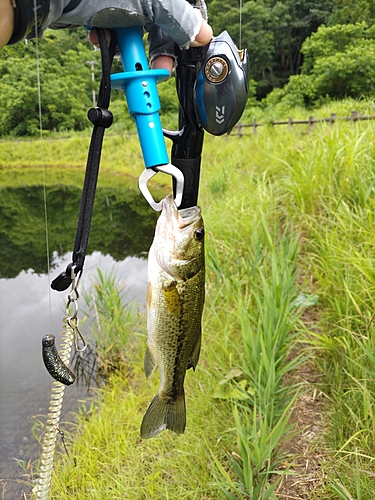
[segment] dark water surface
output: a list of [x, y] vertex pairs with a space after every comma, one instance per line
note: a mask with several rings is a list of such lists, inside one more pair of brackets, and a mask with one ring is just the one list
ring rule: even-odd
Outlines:
[[[52, 379], [46, 371], [41, 358], [41, 339], [47, 333], [54, 333], [58, 345], [62, 328], [62, 321], [68, 292], [59, 293], [49, 289], [49, 281], [63, 271], [71, 260], [71, 252], [73, 245], [80, 198], [80, 189], [57, 187], [47, 189], [48, 218], [51, 273], [47, 275], [47, 254], [46, 247], [43, 191], [42, 187], [0, 188], [0, 498], [6, 500], [24, 499], [23, 492], [29, 495], [31, 487], [21, 481], [29, 481], [18, 461], [25, 464], [36, 462], [40, 455], [40, 447], [32, 431], [33, 426], [39, 436], [41, 432], [38, 422], [45, 422], [48, 411]], [[153, 235], [156, 217], [138, 192], [99, 187], [96, 198], [89, 247], [80, 289], [89, 287], [92, 275], [98, 267], [104, 272], [114, 269], [119, 280], [125, 281], [128, 289], [127, 300], [132, 299], [142, 306], [145, 302], [146, 286], [146, 262], [144, 253], [148, 251]], [[76, 411], [81, 402], [88, 394], [85, 387], [76, 384], [66, 388], [61, 422], [72, 420], [72, 411]]]

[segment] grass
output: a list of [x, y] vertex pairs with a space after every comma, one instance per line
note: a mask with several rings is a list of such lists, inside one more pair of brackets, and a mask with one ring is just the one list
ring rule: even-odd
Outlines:
[[[286, 361], [295, 343], [295, 332], [302, 309], [293, 306], [298, 294], [296, 260], [298, 253], [298, 234], [281, 220], [273, 218], [278, 214], [276, 197], [272, 211], [269, 203], [270, 187], [265, 175], [260, 179], [248, 175], [253, 197], [244, 195], [240, 201], [236, 198], [237, 188], [223, 168], [219, 181], [224, 187], [210, 189], [205, 195], [215, 201], [212, 213], [206, 215], [207, 237], [207, 301], [203, 324], [205, 343], [197, 372], [188, 376], [187, 384], [188, 426], [185, 436], [177, 437], [165, 432], [160, 438], [144, 442], [139, 439], [139, 424], [148, 402], [157, 390], [157, 379], [151, 388], [142, 371], [145, 328], [142, 335], [122, 328], [119, 288], [113, 278], [99, 274], [94, 290], [95, 314], [98, 318], [105, 351], [109, 352], [120, 338], [121, 349], [127, 358], [120, 373], [114, 372], [96, 402], [100, 410], [90, 413], [89, 423], [81, 416], [71, 445], [75, 456], [84, 462], [81, 467], [57, 466], [53, 491], [54, 498], [96, 498], [99, 493], [105, 498], [133, 497], [182, 498], [241, 498], [244, 492], [251, 498], [259, 493], [259, 498], [273, 498], [278, 482], [271, 478], [288, 472], [279, 466], [285, 458], [276, 451], [290, 433], [288, 422], [297, 387], [283, 385], [282, 378], [300, 362], [299, 357]], [[219, 217], [220, 202], [231, 205], [241, 203], [240, 213], [233, 207]], [[246, 223], [243, 228], [237, 223], [242, 213]], [[256, 352], [251, 351], [254, 338], [257, 342]], [[247, 217], [248, 210], [254, 213], [253, 221]], [[94, 434], [101, 443], [93, 445]], [[112, 335], [120, 327], [120, 335]], [[118, 485], [114, 477], [122, 478]], [[222, 234], [224, 228], [230, 234]]]
[[[155, 439], [143, 441], [139, 439], [139, 426], [142, 416], [158, 386], [157, 375], [147, 382], [142, 372], [145, 337], [144, 318], [132, 322], [122, 318], [116, 281], [111, 283], [109, 295], [103, 294], [108, 279], [100, 275], [95, 291], [100, 328], [108, 349], [123, 353], [124, 358], [92, 402], [88, 417], [85, 410], [77, 419], [75, 432], [70, 435], [69, 446], [78, 463], [75, 469], [62, 455], [55, 468], [51, 498], [65, 499], [124, 498], [250, 498], [264, 500], [278, 498], [279, 479], [290, 472], [294, 454], [288, 448], [288, 441], [293, 435], [290, 418], [296, 399], [305, 388], [303, 383], [292, 382], [293, 375], [308, 361], [320, 375], [317, 389], [325, 395], [323, 432], [316, 446], [324, 458], [312, 499], [373, 499], [375, 433], [374, 428], [375, 409], [374, 302], [374, 203], [375, 153], [373, 141], [375, 126], [370, 122], [342, 123], [316, 125], [313, 130], [263, 127], [256, 134], [242, 137], [206, 137], [203, 161], [200, 200], [205, 219], [207, 239], [207, 300], [203, 320], [204, 339], [201, 358], [196, 373], [188, 373], [186, 385], [188, 420], [186, 433], [180, 437], [167, 432]], [[128, 171], [121, 164], [122, 144], [118, 143], [116, 152], [109, 138], [109, 163], [103, 163], [103, 175]], [[303, 323], [309, 304], [315, 304], [309, 332]], [[121, 350], [112, 348], [111, 330], [120, 332]], [[75, 159], [66, 155], [64, 168], [76, 167]], [[125, 143], [133, 160], [133, 139]], [[129, 174], [137, 176], [132, 165]]]
[[[285, 192], [282, 211], [303, 233], [302, 264], [312, 278], [314, 290], [320, 295], [320, 320], [311, 342], [316, 367], [322, 372], [323, 388], [329, 399], [327, 405], [325, 447], [327, 454], [326, 464], [327, 480], [317, 498], [356, 498], [373, 499], [374, 447], [373, 419], [374, 415], [374, 392], [373, 388], [374, 360], [372, 348], [374, 340], [374, 274], [373, 270], [374, 226], [374, 152], [372, 139], [374, 128], [372, 124], [340, 125], [332, 128], [323, 126], [302, 141], [295, 137], [294, 146], [290, 151], [287, 137], [285, 146], [274, 160], [269, 173]], [[283, 167], [281, 176], [275, 170], [278, 164]]]
[[[143, 358], [145, 334], [144, 322], [133, 308], [120, 307], [124, 289], [120, 287], [114, 274], [104, 275], [99, 271], [93, 286], [94, 300], [89, 300], [95, 310], [100, 338], [99, 351], [105, 354], [106, 384], [97, 394], [90, 407], [83, 409], [76, 423], [76, 431], [71, 435], [69, 443], [70, 454], [78, 460], [75, 468], [63, 455], [56, 467], [54, 483], [51, 498], [114, 498], [209, 498], [214, 488], [208, 460], [209, 450], [218, 450], [218, 456], [224, 453], [221, 449], [230, 443], [231, 437], [219, 416], [225, 415], [226, 422], [231, 419], [231, 405], [218, 403], [213, 397], [215, 381], [203, 385], [199, 379], [189, 372], [187, 376], [187, 405], [195, 410], [188, 415], [188, 429], [182, 437], [166, 432], [161, 439], [141, 440], [139, 436], [139, 425], [148, 404], [158, 389], [157, 376], [147, 382], [143, 373]], [[205, 357], [202, 353], [201, 371], [206, 381], [210, 378]], [[197, 462], [201, 468], [197, 475]], [[114, 360], [118, 369], [113, 370]], [[209, 434], [206, 426], [209, 421]]]
[[99, 268], [92, 278], [90, 289], [84, 291], [83, 295], [88, 309], [86, 313], [91, 320], [90, 330], [93, 336], [98, 365], [97, 370], [105, 376], [118, 369], [121, 365], [127, 366], [129, 362], [128, 344], [130, 335], [138, 336], [145, 326], [144, 316], [139, 313], [138, 309], [126, 300], [126, 284], [121, 282], [114, 271], [104, 274]]
[[[304, 129], [294, 130], [269, 128], [239, 140], [228, 137], [220, 152], [215, 138], [215, 147], [206, 144], [206, 158], [213, 158], [204, 174], [206, 184], [214, 174], [211, 164], [230, 172], [226, 194], [215, 202], [210, 192], [202, 193], [203, 202], [209, 206], [215, 233], [221, 235], [220, 242], [224, 256], [231, 258], [231, 247], [239, 257], [250, 248], [253, 240], [249, 238], [249, 225], [259, 225], [259, 213], [264, 213], [269, 226], [284, 220], [299, 233], [298, 281], [303, 291], [320, 297], [312, 331], [298, 334], [309, 350], [315, 367], [321, 374], [322, 383], [318, 387], [326, 396], [325, 412], [323, 416], [325, 430], [318, 445], [325, 458], [318, 480], [319, 485], [313, 497], [322, 499], [351, 498], [372, 499], [374, 470], [374, 360], [373, 352], [374, 338], [374, 193], [375, 157], [373, 137], [375, 128], [372, 123], [339, 123], [334, 126], [320, 125], [307, 135]], [[249, 268], [245, 279], [252, 285], [253, 269]], [[253, 312], [259, 318], [259, 308]]]

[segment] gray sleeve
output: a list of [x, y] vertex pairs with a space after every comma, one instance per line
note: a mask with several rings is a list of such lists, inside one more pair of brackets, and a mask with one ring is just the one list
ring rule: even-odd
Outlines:
[[176, 61], [176, 43], [170, 38], [168, 34], [163, 31], [159, 26], [153, 24], [150, 30], [148, 35], [149, 55], [149, 60], [151, 64], [154, 59], [162, 55], [166, 55], [171, 57]]
[[152, 25], [157, 25], [166, 33], [182, 48], [188, 48], [191, 41], [195, 39], [201, 27], [202, 17], [199, 9], [195, 8], [185, 0], [81, 0], [78, 6], [69, 12], [63, 13], [64, 8], [68, 2], [64, 0], [51, 0], [51, 11], [48, 21], [50, 26], [54, 28], [61, 28], [69, 26], [79, 26], [86, 25], [91, 27], [114, 28], [139, 25], [144, 26], [148, 31], [152, 29]]

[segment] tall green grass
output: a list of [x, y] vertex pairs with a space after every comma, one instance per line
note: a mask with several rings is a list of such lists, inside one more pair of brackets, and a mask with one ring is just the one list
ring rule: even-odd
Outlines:
[[[303, 235], [303, 265], [310, 276], [313, 288], [320, 296], [319, 322], [309, 340], [315, 355], [315, 365], [322, 373], [322, 388], [329, 398], [326, 408], [325, 422], [326, 428], [326, 461], [324, 466], [328, 478], [318, 498], [352, 498], [373, 499], [374, 451], [374, 358], [373, 354], [374, 336], [374, 191], [375, 159], [373, 138], [374, 128], [373, 124], [340, 124], [334, 127], [322, 126], [302, 141], [296, 137], [293, 149], [284, 148], [275, 156], [271, 176], [286, 193], [284, 211], [289, 220], [299, 227]], [[282, 175], [275, 171], [278, 164], [282, 166]]]
[[[230, 392], [235, 401], [234, 412], [235, 428], [238, 449], [229, 458], [235, 478], [228, 475], [222, 465], [216, 462], [217, 468], [221, 475], [221, 489], [228, 499], [253, 498], [262, 499], [276, 498], [274, 493], [283, 474], [289, 471], [280, 465], [288, 459], [278, 452], [280, 445], [289, 438], [292, 431], [289, 421], [298, 390], [296, 386], [285, 383], [286, 376], [303, 361], [302, 353], [291, 355], [301, 328], [300, 321], [304, 306], [304, 300], [298, 302], [299, 288], [297, 274], [298, 237], [291, 227], [283, 227], [283, 222], [276, 219], [271, 228], [267, 227], [264, 214], [259, 213], [254, 218], [254, 223], [247, 250], [233, 262], [235, 245], [231, 251], [227, 248], [220, 264], [216, 254], [210, 256], [209, 262], [214, 270], [217, 282], [221, 279], [226, 283], [225, 295], [234, 305], [235, 319], [241, 335], [236, 347], [232, 344], [229, 359], [237, 358], [238, 366], [230, 372], [222, 382], [229, 383], [237, 390]], [[224, 258], [229, 259], [230, 266], [225, 265]]]
[[117, 275], [115, 269], [105, 274], [98, 268], [96, 274], [92, 276], [90, 287], [84, 290], [83, 295], [87, 309], [86, 313], [90, 321], [90, 328], [95, 346], [98, 368], [99, 372], [106, 376], [111, 372], [117, 369], [122, 365], [126, 366], [129, 361], [129, 351], [132, 345], [138, 342], [139, 332], [145, 329], [144, 315], [139, 314], [139, 308], [126, 298], [126, 283], [121, 281]]
[[[244, 201], [244, 193], [256, 199], [259, 207], [271, 218], [277, 217], [287, 221], [300, 232], [299, 282], [309, 291], [319, 295], [319, 307], [314, 314], [315, 320], [312, 331], [301, 337], [313, 356], [315, 366], [321, 373], [322, 384], [317, 388], [324, 391], [327, 397], [323, 419], [325, 430], [319, 442], [325, 457], [319, 479], [323, 485], [313, 498], [373, 498], [374, 456], [374, 342], [374, 193], [375, 155], [373, 138], [375, 128], [372, 123], [339, 123], [332, 127], [327, 125], [316, 126], [312, 132], [270, 129], [237, 141], [229, 142], [226, 152], [235, 168], [231, 170], [230, 181], [238, 187], [237, 201], [230, 200], [231, 207], [241, 220], [241, 229], [246, 236], [249, 220], [255, 221], [257, 212], [251, 203]], [[221, 229], [226, 236], [231, 232], [233, 245], [240, 253], [247, 237], [239, 241], [232, 228], [238, 227], [230, 216], [226, 227]], [[264, 198], [257, 196], [260, 189], [268, 191], [268, 208], [263, 203]], [[221, 202], [221, 208], [226, 215], [229, 204], [227, 200]], [[213, 168], [205, 176], [214, 175]], [[234, 154], [235, 147], [242, 159]], [[213, 158], [217, 159], [217, 153], [213, 151]]]

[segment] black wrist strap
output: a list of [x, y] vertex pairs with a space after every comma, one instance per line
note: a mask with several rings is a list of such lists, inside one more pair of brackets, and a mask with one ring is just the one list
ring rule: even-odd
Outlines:
[[93, 208], [100, 163], [101, 152], [105, 129], [111, 125], [113, 119], [112, 114], [108, 109], [110, 101], [111, 86], [110, 81], [110, 71], [116, 47], [116, 37], [114, 32], [111, 32], [111, 41], [108, 47], [104, 29], [96, 28], [101, 51], [102, 67], [102, 75], [98, 98], [98, 107], [88, 110], [88, 117], [94, 126], [92, 133], [89, 149], [77, 227], [72, 258], [72, 263], [69, 264], [64, 272], [60, 273], [51, 283], [51, 288], [58, 291], [64, 291], [71, 285], [72, 281], [78, 274], [82, 272], [89, 238]]

